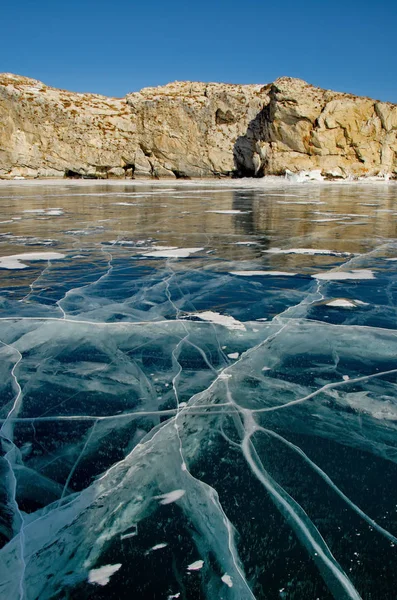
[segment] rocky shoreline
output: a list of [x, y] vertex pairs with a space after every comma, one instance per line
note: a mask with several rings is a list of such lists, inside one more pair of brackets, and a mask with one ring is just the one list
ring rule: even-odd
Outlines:
[[161, 87], [147, 88], [119, 99], [92, 94], [79, 94], [51, 88], [36, 80], [9, 74], [0, 74], [0, 179], [70, 178], [107, 179], [172, 179], [250, 177], [317, 171], [322, 178], [340, 180], [364, 177], [397, 178], [397, 105], [314, 87], [301, 80], [283, 77], [268, 85], [238, 85], [215, 83], [176, 82]]

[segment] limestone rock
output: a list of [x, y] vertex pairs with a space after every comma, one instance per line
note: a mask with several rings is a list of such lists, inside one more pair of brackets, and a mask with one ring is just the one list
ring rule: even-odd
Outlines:
[[77, 94], [51, 88], [38, 81], [3, 73], [0, 77], [0, 176], [12, 177], [20, 173], [28, 177], [37, 176], [62, 176], [66, 174], [93, 177], [106, 177], [107, 171], [116, 168], [121, 168], [133, 158], [136, 149], [134, 121], [125, 100], [112, 98], [91, 94]]
[[71, 93], [49, 87], [38, 81], [9, 74], [0, 74], [0, 178], [33, 177], [151, 178], [253, 176], [318, 169], [331, 178], [389, 173], [397, 175], [397, 105], [317, 88], [301, 80], [284, 77], [269, 85], [239, 85], [210, 83], [178, 82], [129, 94], [124, 99], [108, 98], [100, 95]]
[[176, 82], [157, 88], [145, 88], [139, 92], [127, 95], [127, 102], [136, 118], [136, 134], [142, 149], [148, 157], [152, 156], [161, 165], [177, 177], [206, 177], [231, 175], [236, 169], [234, 157], [234, 147], [239, 136], [245, 135], [250, 123], [269, 101], [267, 91], [260, 85], [244, 85], [211, 84], [188, 82]]
[[326, 175], [336, 171], [345, 177], [351, 175], [355, 176], [372, 175], [389, 172], [397, 173], [396, 153], [397, 149], [397, 107], [391, 104], [317, 88], [302, 81], [289, 78], [281, 78], [272, 85], [270, 92], [270, 101], [265, 130], [262, 134], [270, 143], [271, 147], [264, 170], [268, 173], [281, 174], [287, 169], [294, 171], [320, 169]]

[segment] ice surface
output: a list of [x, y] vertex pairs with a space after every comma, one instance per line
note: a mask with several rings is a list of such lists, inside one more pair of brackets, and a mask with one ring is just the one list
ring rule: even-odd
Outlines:
[[[397, 189], [394, 183], [307, 184], [267, 180], [145, 182], [0, 182], [0, 220], [19, 213], [24, 218], [8, 223], [0, 237], [2, 263], [15, 265], [2, 270], [0, 302], [0, 597], [9, 600], [49, 600], [53, 598], [196, 598], [235, 600], [287, 597], [353, 599], [394, 597], [397, 581], [395, 554], [397, 530], [393, 482], [397, 476], [396, 274], [394, 269], [397, 244], [393, 215], [397, 209]], [[320, 202], [326, 213], [350, 217], [340, 222], [312, 224], [313, 211]], [[360, 203], [377, 206], [365, 225], [356, 225], [353, 217]], [[63, 218], [31, 211], [62, 205]], [[233, 220], [208, 211], [232, 211]], [[119, 209], [118, 200], [134, 202]]]

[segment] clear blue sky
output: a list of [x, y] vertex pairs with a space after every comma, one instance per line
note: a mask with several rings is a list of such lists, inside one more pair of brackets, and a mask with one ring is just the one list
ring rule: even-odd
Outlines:
[[0, 71], [11, 72], [39, 79], [50, 85], [74, 91], [88, 91], [116, 96], [121, 96], [146, 86], [158, 85], [177, 80], [221, 81], [235, 83], [267, 83], [283, 75], [298, 77], [319, 86], [397, 102], [397, 0], [380, 0], [376, 3], [368, 0], [289, 0], [257, 1], [249, 0], [209, 1], [153, 0], [114, 2], [99, 0], [44, 1], [40, 0], [3, 0], [1, 11]]

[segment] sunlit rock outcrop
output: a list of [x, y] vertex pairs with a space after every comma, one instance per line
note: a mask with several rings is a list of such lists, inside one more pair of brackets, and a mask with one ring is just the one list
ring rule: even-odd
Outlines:
[[263, 145], [267, 152], [266, 173], [281, 174], [287, 169], [298, 171], [306, 169], [321, 169], [324, 175], [335, 177], [374, 175], [397, 172], [397, 164], [395, 154], [397, 150], [397, 106], [361, 97], [325, 90], [312, 86], [301, 80], [284, 77], [278, 80], [271, 86], [269, 107], [262, 132]]
[[[269, 102], [268, 88], [261, 85], [232, 85], [209, 83], [176, 82], [163, 87], [142, 89], [141, 92], [127, 95], [127, 101], [136, 120], [136, 132], [140, 146], [152, 165], [154, 173], [161, 177], [164, 170], [173, 173], [178, 177], [208, 177], [220, 175], [227, 176], [236, 172], [235, 147], [238, 138], [246, 136], [249, 125]], [[241, 165], [247, 160], [250, 170], [254, 169], [253, 164], [255, 150], [247, 143], [247, 159], [242, 158]]]
[[0, 177], [61, 177], [65, 176], [104, 178], [161, 178], [277, 175], [319, 168], [324, 176], [331, 178], [397, 174], [397, 105], [317, 88], [301, 80], [284, 77], [269, 85], [238, 85], [214, 83], [178, 82], [129, 94], [123, 100], [91, 94], [79, 94], [51, 88], [38, 81], [3, 73], [0, 77]]
[[135, 125], [125, 101], [92, 94], [79, 94], [51, 88], [38, 81], [4, 73], [0, 78], [0, 177], [46, 177], [81, 176], [99, 177], [124, 176], [126, 170], [135, 157]]

